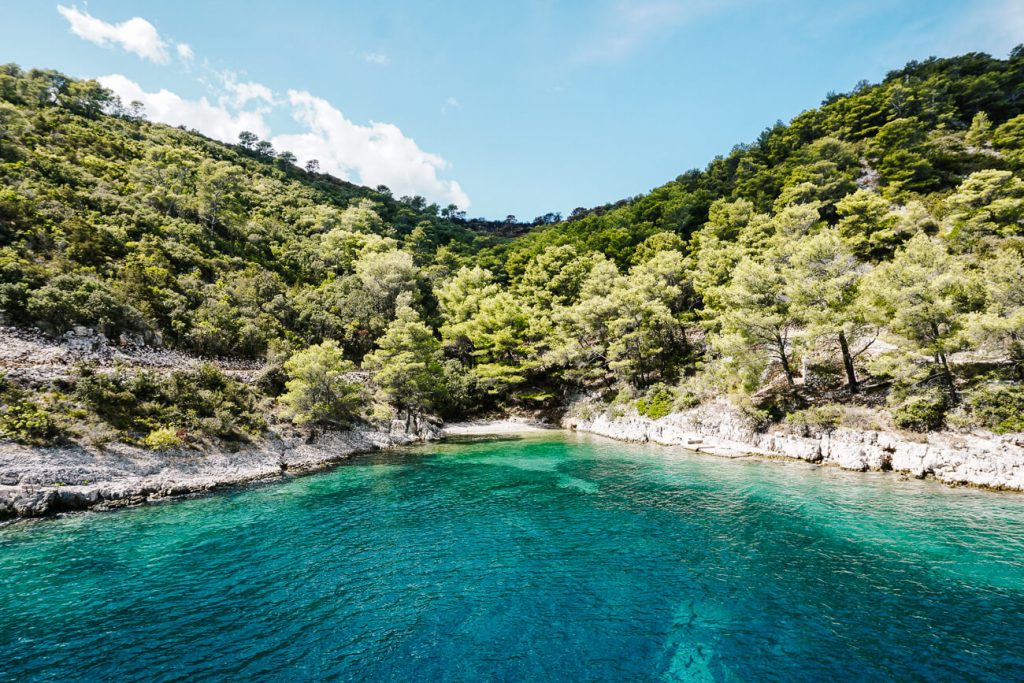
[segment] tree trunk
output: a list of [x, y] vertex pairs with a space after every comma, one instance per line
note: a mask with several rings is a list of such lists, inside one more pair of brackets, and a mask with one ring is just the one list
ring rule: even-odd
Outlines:
[[839, 331], [838, 338], [848, 382], [848, 386], [851, 394], [857, 394], [859, 390], [853, 359], [850, 352], [848, 341], [843, 331]]
[[779, 349], [779, 356], [789, 387], [795, 389], [795, 383], [785, 347], [785, 342], [779, 337], [777, 337], [777, 342]]
[[958, 395], [956, 389], [954, 380], [945, 353], [939, 352], [938, 357], [943, 369], [944, 378], [948, 387], [951, 399], [954, 403], [958, 403]]
[[[947, 385], [951, 399], [954, 403], [958, 403], [958, 397], [953, 376], [950, 369], [945, 353], [941, 351], [936, 351], [936, 358], [942, 368], [944, 379]], [[933, 321], [931, 326], [937, 346], [939, 346], [940, 332], [937, 324]]]
[[1024, 341], [1016, 333], [1011, 333], [1010, 338], [1009, 353], [1014, 375], [1019, 379], [1024, 380]]

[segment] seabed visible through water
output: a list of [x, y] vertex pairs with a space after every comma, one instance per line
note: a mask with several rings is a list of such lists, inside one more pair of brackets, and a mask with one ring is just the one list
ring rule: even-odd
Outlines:
[[556, 432], [495, 438], [475, 436], [388, 453], [360, 456], [329, 472], [200, 498], [115, 512], [80, 514], [0, 528], [0, 680], [176, 680], [198, 678], [277, 680], [946, 680], [1007, 681], [1024, 672], [1024, 497], [808, 466], [725, 459]]

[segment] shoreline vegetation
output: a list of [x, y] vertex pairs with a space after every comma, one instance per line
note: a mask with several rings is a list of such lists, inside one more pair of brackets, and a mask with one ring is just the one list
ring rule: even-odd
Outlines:
[[[904, 473], [994, 488], [1020, 489], [1024, 435], [1024, 97], [1024, 45], [1002, 59], [976, 53], [912, 63], [823, 103], [641, 196], [528, 221], [473, 219], [457, 208], [345, 182], [245, 131], [234, 145], [147, 120], [142, 109], [98, 85], [46, 70], [0, 65], [0, 510], [17, 515], [128, 504], [321, 466], [354, 452], [441, 437], [443, 421], [517, 414], [618, 438]], [[449, 425], [452, 436], [474, 437], [498, 426]], [[505, 434], [526, 430], [525, 423], [505, 422]]]

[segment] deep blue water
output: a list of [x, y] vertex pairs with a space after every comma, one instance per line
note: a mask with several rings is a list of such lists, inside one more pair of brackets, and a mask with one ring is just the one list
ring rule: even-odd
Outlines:
[[785, 681], [860, 680], [1012, 680], [1024, 677], [1024, 497], [791, 464], [715, 459], [666, 448], [630, 446], [583, 437], [547, 435], [516, 440], [437, 445], [359, 458], [328, 473], [220, 495], [110, 513], [85, 514], [0, 527], [0, 680], [459, 680], [664, 680]]

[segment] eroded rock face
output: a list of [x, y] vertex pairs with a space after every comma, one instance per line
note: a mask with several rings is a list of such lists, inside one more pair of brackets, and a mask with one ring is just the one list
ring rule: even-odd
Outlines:
[[612, 416], [605, 412], [570, 411], [562, 425], [568, 428], [626, 441], [682, 446], [692, 450], [726, 456], [753, 455], [794, 458], [859, 471], [895, 471], [923, 478], [929, 476], [948, 484], [966, 484], [995, 489], [1024, 491], [1024, 435], [962, 434], [943, 432], [921, 435], [919, 440], [893, 432], [839, 428], [831, 432], [809, 437], [791, 434], [781, 430], [758, 432], [751, 428], [742, 415], [727, 403], [721, 402], [665, 416], [656, 421], [636, 414]]
[[395, 421], [391, 425], [378, 428], [363, 427], [341, 432], [328, 433], [310, 443], [300, 435], [273, 434], [256, 444], [248, 444], [234, 451], [220, 450], [205, 452], [183, 449], [157, 452], [116, 443], [101, 451], [78, 447], [58, 448], [33, 448], [0, 443], [0, 517], [35, 517], [74, 510], [123, 507], [163, 498], [207, 491], [217, 488], [319, 469], [355, 454], [440, 438], [440, 427], [428, 422], [407, 426], [404, 421]]

